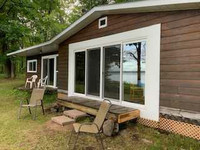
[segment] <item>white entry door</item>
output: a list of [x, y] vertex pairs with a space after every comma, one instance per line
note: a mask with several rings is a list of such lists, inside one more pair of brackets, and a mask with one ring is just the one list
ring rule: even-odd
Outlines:
[[47, 86], [52, 87], [54, 87], [54, 89], [57, 85], [57, 56], [59, 55], [48, 55], [50, 56], [46, 56], [42, 57], [41, 78], [43, 78], [44, 79], [47, 75], [48, 77], [47, 82]]

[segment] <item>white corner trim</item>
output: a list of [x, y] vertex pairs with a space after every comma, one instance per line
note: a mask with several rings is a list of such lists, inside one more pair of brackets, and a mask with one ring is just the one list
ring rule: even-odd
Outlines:
[[[27, 60], [27, 73], [37, 73], [37, 59], [32, 59], [34, 60]], [[30, 71], [29, 64], [29, 63], [33, 63], [34, 61], [36, 64], [36, 70], [34, 71]]]
[[[99, 29], [107, 27], [107, 15], [106, 17], [100, 18], [98, 22], [99, 24], [98, 25]], [[105, 24], [103, 25], [101, 25], [101, 21], [102, 21], [105, 20]]]
[[[70, 70], [68, 73], [68, 95], [71, 96], [75, 96], [74, 90], [75, 78], [74, 79], [75, 71], [75, 52], [79, 51], [83, 51], [89, 49], [98, 47], [102, 47], [110, 45], [119, 44], [123, 44], [128, 42], [141, 41], [145, 40], [147, 43], [146, 62], [145, 85], [145, 105], [130, 103], [123, 101], [119, 104], [121, 105], [134, 108], [139, 109], [141, 113], [141, 117], [144, 118], [152, 120], [159, 121], [159, 108], [160, 86], [160, 42], [161, 28], [161, 24], [157, 24], [155, 25], [154, 25], [138, 29], [120, 33], [85, 41], [69, 44], [69, 51], [68, 70]], [[87, 96], [83, 94], [79, 96]]]

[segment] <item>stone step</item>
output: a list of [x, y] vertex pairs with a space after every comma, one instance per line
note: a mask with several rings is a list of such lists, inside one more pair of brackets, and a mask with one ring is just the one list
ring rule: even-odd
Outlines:
[[88, 116], [87, 115], [87, 113], [74, 109], [70, 110], [68, 110], [63, 112], [64, 115], [75, 120], [80, 117]]
[[63, 115], [64, 116], [60, 116], [52, 117], [51, 120], [56, 123], [63, 126], [67, 125], [72, 124], [76, 121], [75, 120], [70, 118]]

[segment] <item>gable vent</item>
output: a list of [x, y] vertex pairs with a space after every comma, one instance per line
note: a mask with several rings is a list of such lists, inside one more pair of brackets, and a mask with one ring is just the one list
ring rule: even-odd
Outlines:
[[102, 28], [107, 27], [107, 17], [102, 17], [104, 18], [100, 18], [99, 21], [99, 29]]

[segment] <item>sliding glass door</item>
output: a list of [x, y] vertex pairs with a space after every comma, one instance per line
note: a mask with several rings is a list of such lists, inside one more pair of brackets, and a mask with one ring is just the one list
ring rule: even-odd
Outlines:
[[100, 65], [101, 67], [100, 60], [100, 55], [101, 53], [100, 48], [96, 48], [94, 49], [89, 49], [87, 52], [87, 89], [86, 94], [89, 95], [100, 96]]
[[84, 94], [86, 96], [94, 96], [102, 99], [106, 98], [120, 102], [120, 103], [125, 102], [133, 103], [144, 104], [145, 86], [145, 77], [146, 55], [146, 41], [140, 41], [138, 42], [133, 42], [113, 45], [79, 51], [75, 52], [75, 84], [74, 93]]
[[101, 53], [100, 48], [96, 48], [92, 49], [88, 49], [87, 51], [83, 51], [77, 52], [75, 54], [75, 93], [91, 95], [92, 96], [100, 96], [100, 65], [101, 67], [100, 60], [101, 56], [100, 58]]
[[112, 45], [114, 46], [110, 46], [104, 47], [104, 68], [103, 77], [104, 83], [103, 89], [104, 93], [104, 97], [109, 98], [116, 99], [114, 100], [119, 100], [120, 86], [120, 49], [121, 45]]
[[78, 93], [84, 94], [85, 92], [85, 51], [81, 51], [83, 52], [76, 52], [75, 55], [75, 92]]

